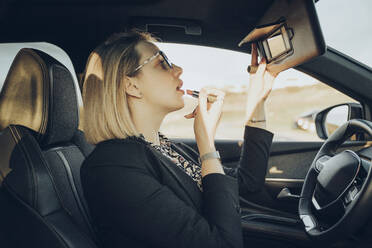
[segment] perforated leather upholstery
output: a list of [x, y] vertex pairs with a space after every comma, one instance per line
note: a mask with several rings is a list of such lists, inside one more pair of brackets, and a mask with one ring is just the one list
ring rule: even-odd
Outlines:
[[84, 159], [91, 151], [92, 147], [86, 143], [82, 132], [77, 130], [78, 124], [78, 113], [77, 94], [71, 74], [66, 67], [45, 53], [31, 49], [22, 49], [15, 58], [4, 84], [0, 97], [0, 125], [1, 129], [0, 140], [0, 224], [2, 232], [6, 232], [11, 244], [18, 247], [96, 247], [94, 231], [90, 223], [89, 213], [84, 199], [80, 181], [80, 167]]

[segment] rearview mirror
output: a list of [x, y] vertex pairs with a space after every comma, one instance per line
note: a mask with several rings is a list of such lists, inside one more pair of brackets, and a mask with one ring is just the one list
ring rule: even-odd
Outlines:
[[363, 118], [363, 111], [362, 106], [358, 103], [347, 103], [343, 104], [332, 106], [317, 113], [315, 119], [315, 124], [317, 133], [320, 138], [325, 140], [339, 127], [347, 121], [352, 119], [356, 119]]

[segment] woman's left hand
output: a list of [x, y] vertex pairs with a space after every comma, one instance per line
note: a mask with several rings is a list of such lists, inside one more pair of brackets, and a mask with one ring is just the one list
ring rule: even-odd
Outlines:
[[252, 44], [251, 66], [258, 66], [256, 73], [250, 73], [250, 80], [247, 95], [246, 117], [248, 122], [254, 115], [264, 115], [264, 113], [256, 113], [258, 109], [256, 108], [261, 108], [271, 91], [276, 77], [277, 75], [272, 73], [267, 70], [266, 63], [263, 58], [258, 65], [258, 55], [257, 48], [256, 44]]

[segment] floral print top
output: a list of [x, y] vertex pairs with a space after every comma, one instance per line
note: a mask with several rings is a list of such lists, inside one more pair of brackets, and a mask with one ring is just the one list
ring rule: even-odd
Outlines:
[[[191, 161], [186, 159], [172, 148], [171, 146], [171, 142], [169, 139], [159, 132], [159, 137], [160, 145], [152, 144], [154, 143], [149, 142], [152, 147], [159, 151], [164, 155], [170, 159], [181, 169], [195, 181], [200, 191], [204, 191], [202, 189], [202, 185], [201, 166]], [[142, 135], [140, 136], [144, 138]]]

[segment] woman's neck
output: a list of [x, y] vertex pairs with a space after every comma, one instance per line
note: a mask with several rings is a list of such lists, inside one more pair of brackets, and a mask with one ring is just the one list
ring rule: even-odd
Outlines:
[[163, 120], [166, 114], [159, 111], [155, 111], [154, 109], [150, 108], [139, 108], [139, 106], [136, 107], [138, 108], [132, 108], [132, 119], [137, 130], [140, 133], [144, 136], [146, 140], [154, 144], [159, 145], [159, 137], [158, 133]]

